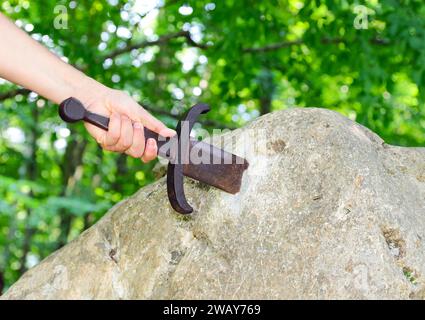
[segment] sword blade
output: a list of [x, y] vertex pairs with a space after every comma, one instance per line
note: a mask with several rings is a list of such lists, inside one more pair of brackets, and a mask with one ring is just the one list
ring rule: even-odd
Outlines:
[[190, 155], [188, 164], [183, 164], [183, 171], [184, 175], [194, 179], [200, 181], [218, 188], [229, 193], [234, 194], [239, 192], [241, 186], [243, 173], [248, 167], [248, 162], [242, 158], [211, 145], [200, 141], [191, 140], [189, 148]]

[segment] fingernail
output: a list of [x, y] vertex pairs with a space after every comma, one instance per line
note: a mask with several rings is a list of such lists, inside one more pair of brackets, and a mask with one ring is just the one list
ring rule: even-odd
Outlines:
[[135, 122], [134, 124], [134, 128], [137, 129], [142, 129], [143, 127], [141, 123], [139, 122]]
[[148, 138], [147, 145], [148, 147], [154, 149], [158, 148], [157, 147], [156, 142], [154, 139], [150, 138], [149, 140]]

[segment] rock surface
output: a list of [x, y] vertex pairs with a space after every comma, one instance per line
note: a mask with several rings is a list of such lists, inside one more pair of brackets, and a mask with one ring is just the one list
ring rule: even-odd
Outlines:
[[[132, 197], [116, 205], [95, 225], [69, 244], [26, 273], [2, 298], [9, 299], [231, 299], [393, 299], [425, 299], [425, 149], [388, 146], [374, 133], [334, 112], [322, 109], [291, 109], [266, 115], [243, 128], [223, 136], [224, 147], [247, 158], [251, 165], [245, 175], [241, 192], [234, 196], [188, 179], [185, 186], [188, 199], [197, 210], [189, 217], [183, 217], [173, 212], [168, 203], [164, 178], [142, 189]], [[262, 134], [256, 148], [244, 155], [246, 141], [254, 142], [256, 136], [251, 133], [259, 130]]]

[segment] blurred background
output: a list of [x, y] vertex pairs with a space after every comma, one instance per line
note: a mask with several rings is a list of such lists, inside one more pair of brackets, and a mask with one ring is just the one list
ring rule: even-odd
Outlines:
[[[40, 0], [7, 0], [0, 2], [0, 10], [35, 39], [95, 79], [111, 87], [128, 91], [133, 97], [169, 126], [174, 127], [179, 116], [195, 102], [202, 101], [210, 104], [212, 109], [202, 124], [205, 129], [239, 127], [263, 114], [292, 107], [321, 107], [335, 110], [377, 132], [387, 143], [405, 146], [424, 146], [425, 108], [425, 15], [424, 0], [314, 1], [292, 0], [251, 1], [247, 0], [132, 0], [76, 0], [72, 1]], [[145, 165], [129, 157], [102, 151], [80, 125], [68, 126], [57, 117], [57, 107], [36, 94], [0, 79], [0, 294], [29, 268], [91, 226], [113, 205], [155, 179], [152, 169], [155, 163]]]

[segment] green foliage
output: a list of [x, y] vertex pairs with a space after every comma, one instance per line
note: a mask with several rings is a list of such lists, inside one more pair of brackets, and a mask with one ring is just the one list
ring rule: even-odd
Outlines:
[[[423, 146], [425, 118], [424, 100], [425, 66], [425, 3], [421, 0], [314, 1], [290, 0], [251, 1], [247, 0], [147, 1], [97, 0], [51, 1], [5, 0], [0, 3], [0, 10], [13, 19], [36, 39], [100, 82], [112, 87], [125, 90], [172, 128], [180, 113], [200, 99], [213, 107], [204, 126], [208, 129], [240, 126], [261, 114], [292, 107], [323, 107], [338, 111], [374, 130], [389, 143], [408, 146]], [[102, 151], [80, 126], [68, 127], [58, 119], [56, 106], [33, 94], [14, 94], [15, 86], [0, 79], [0, 285], [3, 279], [8, 287], [26, 270], [98, 220], [110, 206], [154, 180], [151, 163], [146, 165], [137, 160]], [[67, 12], [67, 28], [54, 28], [59, 16], [58, 5], [63, 5]], [[366, 10], [367, 17], [360, 16]]]

